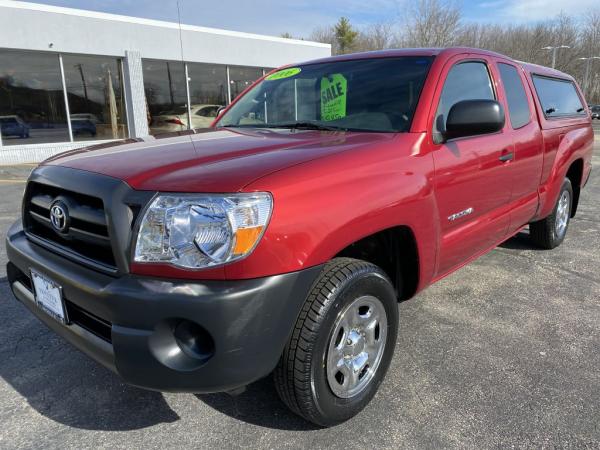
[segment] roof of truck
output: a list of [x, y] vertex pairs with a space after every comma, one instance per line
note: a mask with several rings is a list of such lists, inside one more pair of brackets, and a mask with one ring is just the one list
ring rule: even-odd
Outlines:
[[558, 70], [536, 64], [519, 61], [514, 61], [521, 65], [525, 71], [530, 72], [528, 73], [543, 75], [573, 80], [572, 76]]
[[308, 61], [300, 65], [340, 61], [389, 57], [400, 56], [433, 56], [444, 55], [448, 57], [466, 53], [477, 54], [491, 56], [508, 60], [520, 65], [528, 72], [543, 75], [568, 79], [572, 79], [571, 76], [555, 69], [535, 64], [515, 60], [505, 55], [492, 51], [468, 47], [449, 47], [447, 48], [416, 48], [390, 49], [355, 53], [340, 55]]

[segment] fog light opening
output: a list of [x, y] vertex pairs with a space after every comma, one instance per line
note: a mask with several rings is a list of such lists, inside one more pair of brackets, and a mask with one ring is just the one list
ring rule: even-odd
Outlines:
[[159, 322], [149, 339], [149, 347], [151, 352], [160, 363], [174, 370], [183, 371], [190, 371], [197, 370], [211, 359], [215, 354], [215, 343], [208, 331], [196, 323], [185, 319], [173, 318]]
[[177, 323], [173, 333], [176, 341], [181, 350], [188, 356], [203, 362], [209, 359], [214, 353], [214, 342], [211, 336], [202, 327], [195, 323], [186, 320], [182, 320]]

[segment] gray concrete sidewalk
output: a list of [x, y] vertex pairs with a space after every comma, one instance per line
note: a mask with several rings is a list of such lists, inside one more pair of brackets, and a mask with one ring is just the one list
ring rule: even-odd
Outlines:
[[38, 164], [22, 164], [20, 165], [0, 165], [0, 181], [22, 181], [26, 180], [30, 173]]

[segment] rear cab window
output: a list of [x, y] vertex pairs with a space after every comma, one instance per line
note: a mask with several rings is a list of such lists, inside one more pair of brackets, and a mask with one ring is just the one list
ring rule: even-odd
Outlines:
[[585, 116], [586, 112], [580, 97], [573, 82], [569, 80], [538, 75], [533, 74], [532, 77], [536, 92], [546, 118], [555, 118], [579, 116]]
[[528, 97], [521, 77], [518, 70], [515, 66], [505, 63], [497, 63], [505, 93], [511, 125], [513, 129], [519, 129], [531, 122], [531, 112]]

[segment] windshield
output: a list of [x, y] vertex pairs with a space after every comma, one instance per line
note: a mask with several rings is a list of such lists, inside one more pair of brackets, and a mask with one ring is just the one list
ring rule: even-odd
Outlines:
[[432, 61], [432, 57], [398, 57], [394, 58], [381, 58], [314, 64], [283, 69], [268, 76], [238, 101], [217, 123], [216, 127], [266, 127], [334, 129], [354, 131], [393, 132], [405, 132], [409, 130], [420, 93]]

